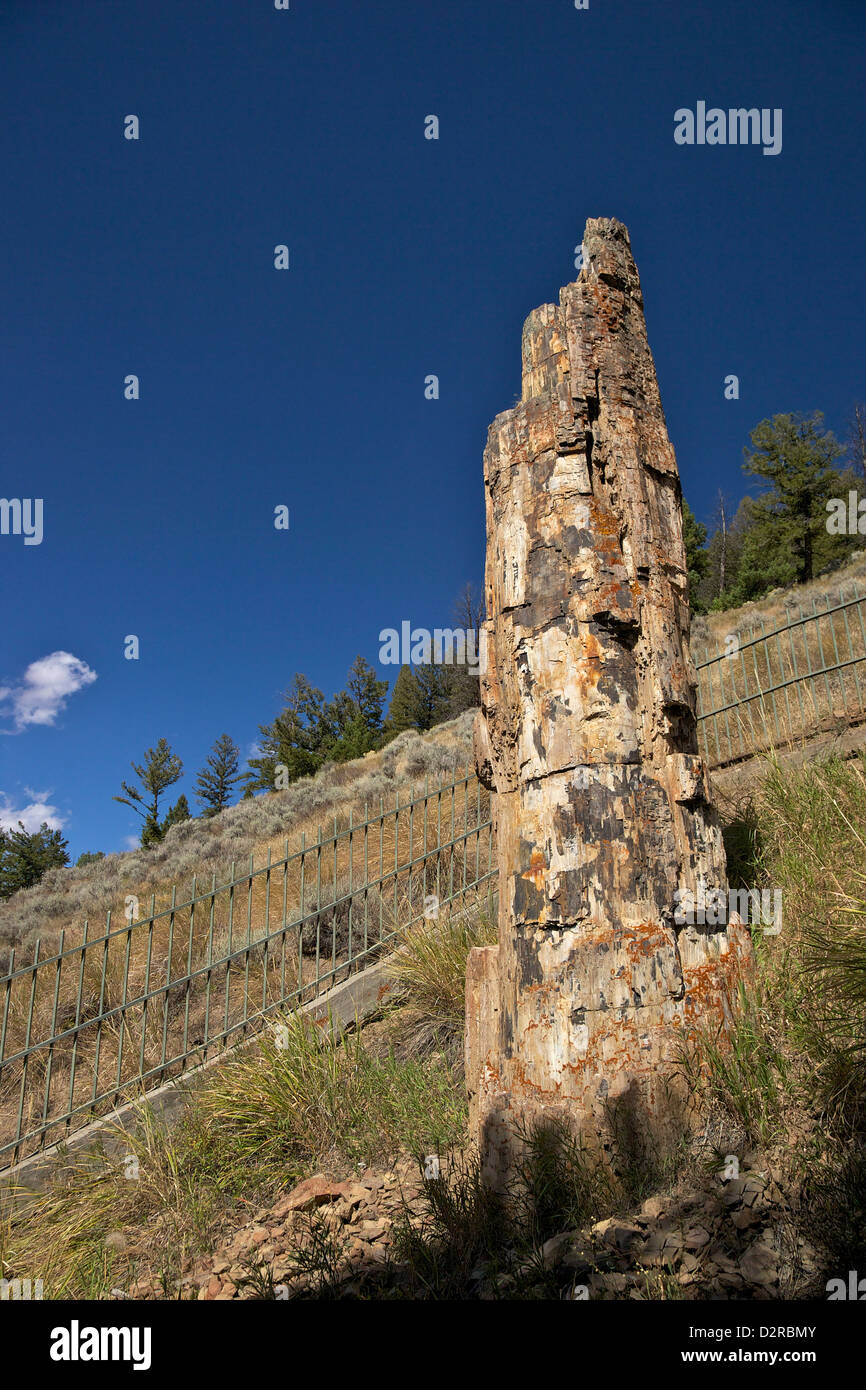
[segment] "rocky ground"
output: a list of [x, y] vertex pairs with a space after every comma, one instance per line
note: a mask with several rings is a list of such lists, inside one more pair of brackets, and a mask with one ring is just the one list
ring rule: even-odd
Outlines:
[[[815, 1294], [819, 1263], [816, 1251], [796, 1234], [791, 1206], [779, 1187], [780, 1173], [745, 1158], [738, 1177], [708, 1176], [701, 1189], [651, 1197], [630, 1216], [610, 1218], [584, 1230], [558, 1233], [545, 1244], [527, 1279], [527, 1262], [492, 1280], [482, 1267], [471, 1271], [465, 1296], [472, 1298], [557, 1296], [578, 1299], [668, 1298], [766, 1300]], [[319, 1174], [306, 1179], [222, 1240], [213, 1254], [190, 1265], [172, 1290], [145, 1276], [126, 1291], [116, 1290], [116, 1297], [214, 1300], [331, 1297], [404, 1297], [412, 1280], [393, 1254], [394, 1223], [421, 1220], [426, 1210], [421, 1176], [414, 1161], [406, 1158], [387, 1170], [360, 1170], [341, 1180]], [[137, 1250], [117, 1248], [132, 1262]]]

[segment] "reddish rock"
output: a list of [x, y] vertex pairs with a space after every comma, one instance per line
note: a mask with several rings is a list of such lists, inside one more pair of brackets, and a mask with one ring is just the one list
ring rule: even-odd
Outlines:
[[279, 1220], [291, 1212], [312, 1210], [319, 1206], [331, 1203], [346, 1195], [348, 1189], [355, 1185], [330, 1179], [321, 1174], [316, 1174], [304, 1180], [278, 1202], [271, 1213], [272, 1218]]

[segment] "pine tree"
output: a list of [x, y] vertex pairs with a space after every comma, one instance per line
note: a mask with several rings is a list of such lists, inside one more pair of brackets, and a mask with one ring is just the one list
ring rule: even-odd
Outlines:
[[[417, 670], [416, 677], [421, 706], [421, 720], [419, 727], [423, 730], [429, 729], [451, 716], [455, 687], [452, 681], [453, 674], [459, 671], [464, 677], [467, 673], [467, 666], [457, 667], [432, 662], [420, 665]], [[477, 685], [477, 675], [474, 679]]]
[[750, 434], [752, 449], [744, 449], [744, 473], [767, 483], [767, 490], [753, 502], [752, 523], [745, 540], [743, 561], [748, 563], [748, 573], [741, 578], [753, 592], [745, 595], [741, 583], [740, 592], [745, 598], [776, 584], [809, 582], [823, 566], [839, 561], [851, 546], [846, 538], [828, 534], [826, 502], [832, 498], [843, 496], [844, 476], [833, 466], [843, 451], [831, 432], [823, 429], [823, 415], [817, 411], [811, 416], [785, 414], [761, 421]]
[[357, 655], [348, 673], [346, 691], [355, 708], [356, 717], [360, 717], [367, 729], [375, 736], [381, 733], [384, 703], [388, 693], [388, 682], [377, 679], [375, 670], [362, 656]]
[[[464, 665], [444, 666], [442, 679], [447, 692], [447, 706], [433, 722], [440, 722], [440, 718], [449, 718], [480, 705], [480, 678], [477, 670], [473, 671], [468, 662]], [[481, 627], [484, 620], [484, 602], [473, 585], [467, 582], [463, 587], [453, 609], [454, 624], [466, 633], [467, 650], [471, 648], [476, 657], [480, 657], [480, 641]]]
[[241, 779], [238, 772], [239, 750], [228, 734], [222, 734], [216, 741], [206, 760], [206, 767], [199, 773], [194, 787], [194, 791], [206, 817], [211, 817], [218, 814], [230, 805], [235, 784]]
[[146, 847], [159, 841], [164, 833], [159, 818], [159, 799], [162, 792], [179, 781], [184, 772], [181, 759], [174, 754], [164, 738], [160, 738], [155, 748], [147, 749], [143, 765], [130, 764], [142, 785], [140, 790], [124, 781], [121, 785], [125, 795], [111, 798], [130, 807], [142, 818], [143, 824], [141, 836], [142, 847]]
[[[283, 777], [290, 783], [314, 773], [324, 762], [324, 747], [329, 731], [326, 724], [323, 692], [313, 687], [304, 674], [295, 673], [290, 689], [282, 696], [286, 702], [282, 711], [270, 725], [260, 726], [259, 755], [249, 759], [249, 769], [242, 777], [246, 789], [243, 797], [258, 791], [274, 791]], [[285, 773], [277, 772], [284, 767]]]
[[690, 607], [697, 612], [705, 611], [705, 605], [701, 602], [699, 591], [709, 566], [709, 555], [704, 548], [707, 537], [707, 527], [697, 521], [684, 497], [682, 501], [683, 537], [688, 577]]
[[377, 679], [374, 668], [359, 654], [349, 670], [346, 689], [337, 693], [332, 701], [325, 707], [322, 724], [322, 750], [326, 758], [338, 762], [348, 761], [380, 746], [383, 733], [383, 709], [388, 690], [388, 682]]
[[97, 852], [83, 852], [76, 861], [75, 868], [81, 868], [105, 858], [104, 852], [99, 851]]
[[9, 898], [14, 892], [36, 885], [49, 869], [66, 866], [69, 862], [68, 846], [59, 829], [51, 829], [44, 821], [37, 832], [28, 832], [20, 820], [17, 830], [9, 831], [0, 829], [0, 899]]
[[411, 666], [403, 664], [399, 671], [392, 694], [387, 719], [387, 729], [390, 736], [408, 729], [420, 729], [425, 727], [423, 701], [417, 677]]
[[172, 826], [192, 818], [186, 795], [182, 794], [170, 809], [161, 825], [161, 834], [160, 838], [164, 838], [165, 834]]
[[849, 430], [847, 440], [847, 457], [849, 461], [849, 466], [862, 485], [866, 480], [866, 406], [858, 402], [854, 405], [849, 423]]

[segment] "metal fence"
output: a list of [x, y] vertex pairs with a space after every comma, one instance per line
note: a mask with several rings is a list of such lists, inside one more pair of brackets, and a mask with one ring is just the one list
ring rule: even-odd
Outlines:
[[719, 768], [764, 751], [799, 743], [821, 732], [842, 728], [866, 717], [866, 593], [854, 586], [851, 591], [812, 601], [812, 612], [798, 608], [786, 621], [767, 631], [764, 620], [758, 618], [748, 634], [731, 633], [721, 651], [696, 657], [699, 681], [698, 704], [698, 734], [701, 751], [709, 766]]
[[103, 931], [93, 936], [86, 921], [73, 942], [67, 929], [47, 955], [37, 941], [32, 960], [16, 967], [14, 950], [0, 982], [0, 1169], [61, 1139], [133, 1095], [187, 1071], [240, 1038], [260, 1030], [270, 1015], [306, 1003], [389, 949], [406, 929], [494, 878], [489, 797], [469, 770], [442, 785], [396, 794], [394, 802], [355, 824], [351, 813], [295, 852], [254, 864], [238, 875], [233, 864], [229, 881], [200, 891], [194, 878], [188, 896], [179, 898], [176, 886], [164, 906], [151, 897], [148, 913], [114, 927], [110, 911]]

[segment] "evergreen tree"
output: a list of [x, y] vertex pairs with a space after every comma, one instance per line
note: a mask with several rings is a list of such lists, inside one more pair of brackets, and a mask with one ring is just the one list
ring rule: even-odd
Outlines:
[[8, 899], [14, 892], [36, 885], [49, 869], [69, 864], [68, 846], [59, 829], [51, 829], [44, 821], [37, 832], [28, 832], [19, 820], [17, 831], [0, 830], [0, 899]]
[[359, 717], [372, 734], [377, 735], [381, 732], [382, 727], [384, 703], [388, 693], [388, 682], [377, 679], [375, 670], [362, 656], [357, 655], [348, 673], [346, 691], [353, 704], [355, 712], [353, 719]]
[[130, 807], [142, 818], [143, 824], [141, 836], [142, 847], [146, 847], [159, 841], [164, 831], [159, 819], [159, 799], [161, 794], [180, 779], [183, 774], [182, 760], [174, 754], [164, 738], [160, 738], [155, 748], [147, 749], [143, 765], [131, 764], [132, 768], [141, 783], [141, 789], [122, 781], [122, 789], [126, 795], [112, 798]]
[[387, 719], [387, 729], [390, 736], [411, 728], [420, 729], [425, 728], [423, 700], [417, 677], [411, 666], [403, 664], [399, 671], [392, 694]]
[[847, 456], [851, 470], [856, 476], [860, 484], [866, 482], [866, 406], [858, 402], [854, 405], [849, 423], [847, 443]]
[[823, 415], [817, 411], [811, 416], [784, 413], [762, 421], [750, 434], [752, 449], [744, 449], [744, 473], [767, 483], [767, 490], [754, 500], [751, 525], [745, 539], [742, 563], [748, 566], [738, 582], [738, 594], [745, 599], [778, 584], [809, 582], [824, 566], [840, 561], [850, 547], [847, 537], [831, 536], [826, 529], [828, 499], [844, 496], [845, 478], [834, 465], [843, 451], [831, 432], [823, 429]]
[[75, 864], [75, 868], [81, 868], [91, 863], [99, 861], [105, 857], [104, 852], [101, 851], [97, 852], [85, 852], [80, 855]]
[[381, 745], [383, 730], [383, 709], [388, 690], [388, 682], [377, 678], [374, 668], [360, 654], [352, 664], [348, 676], [346, 689], [337, 693], [332, 701], [325, 707], [322, 724], [322, 750], [326, 758], [338, 762], [349, 761]]
[[199, 773], [194, 787], [194, 791], [206, 817], [211, 817], [219, 813], [230, 805], [235, 784], [240, 780], [238, 772], [239, 750], [228, 734], [223, 734], [217, 739], [211, 752], [206, 759], [206, 767]]
[[[291, 686], [284, 696], [286, 703], [283, 710], [270, 725], [259, 726], [259, 755], [249, 760], [249, 768], [242, 778], [246, 788], [244, 796], [259, 791], [274, 791], [284, 778], [289, 783], [313, 774], [325, 761], [323, 746], [326, 740], [325, 710], [323, 693], [312, 686], [306, 676], [296, 672]], [[278, 772], [285, 767], [285, 773]]]
[[[447, 693], [447, 707], [432, 721], [437, 724], [441, 718], [452, 718], [466, 710], [478, 707], [480, 703], [480, 681], [478, 671], [473, 671], [468, 663], [464, 665], [443, 666], [442, 680]], [[466, 633], [467, 648], [480, 658], [480, 636], [485, 614], [483, 600], [471, 583], [466, 582], [454, 606], [453, 615], [455, 625]]]
[[741, 572], [745, 574], [750, 561], [743, 561], [746, 537], [752, 524], [752, 510], [755, 499], [745, 496], [730, 520], [725, 519], [725, 532], [720, 524], [711, 538], [708, 546], [709, 568], [702, 593], [712, 611], [722, 611], [737, 605]]
[[709, 567], [709, 555], [704, 547], [707, 539], [707, 527], [697, 521], [684, 497], [682, 501], [683, 537], [688, 577], [689, 599], [692, 610], [698, 612], [705, 611], [705, 605], [701, 602], [700, 589]]
[[[451, 716], [454, 698], [465, 688], [459, 679], [455, 680], [455, 675], [464, 676], [468, 674], [467, 667], [451, 666], [431, 662], [420, 665], [415, 673], [420, 703], [420, 729], [427, 730]], [[478, 676], [473, 681], [478, 685]]]
[[160, 838], [164, 838], [167, 831], [173, 826], [191, 818], [190, 810], [186, 796], [182, 793], [176, 803], [171, 807], [160, 828], [161, 833]]

